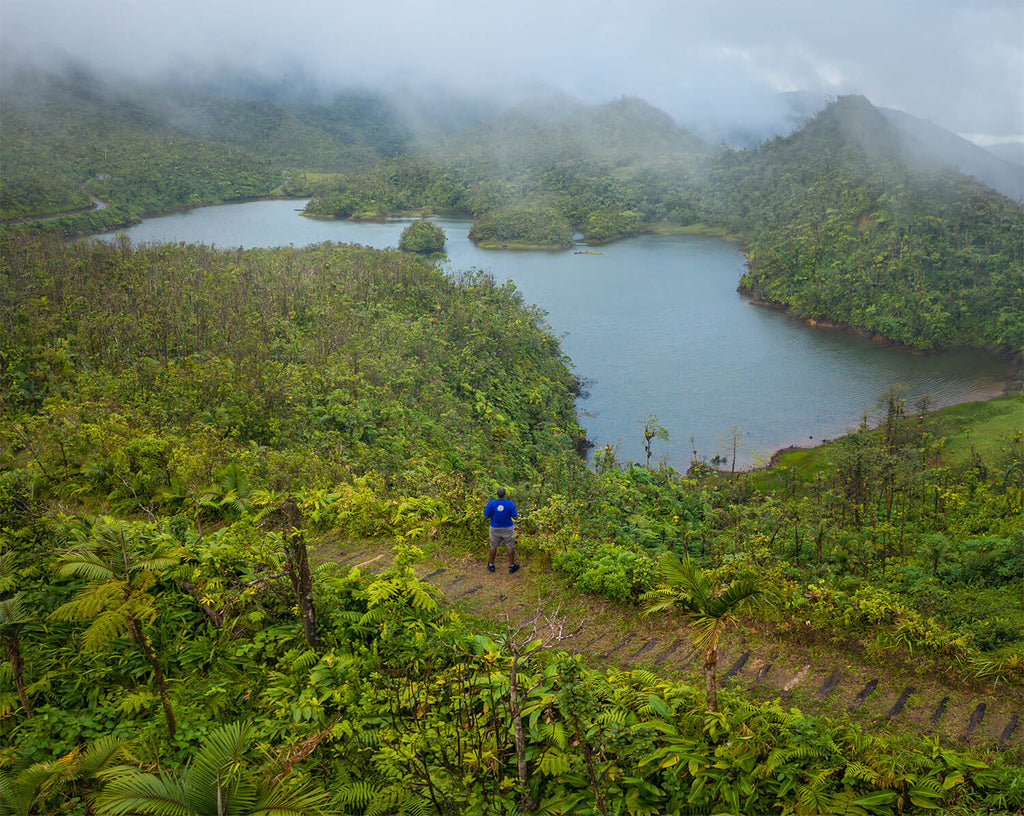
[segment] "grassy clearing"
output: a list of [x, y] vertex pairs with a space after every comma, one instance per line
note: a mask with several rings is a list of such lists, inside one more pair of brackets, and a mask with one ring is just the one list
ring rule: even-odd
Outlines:
[[[951, 467], [958, 467], [970, 461], [973, 452], [987, 465], [992, 466], [1006, 456], [1009, 442], [1015, 434], [1024, 432], [1024, 395], [1012, 395], [985, 401], [963, 403], [932, 412], [932, 418], [938, 423], [939, 435], [945, 437], [947, 441], [941, 455], [943, 463]], [[786, 477], [795, 473], [801, 481], [811, 481], [817, 473], [824, 472], [830, 467], [835, 441], [810, 448], [792, 448], [779, 453], [773, 466], [754, 477], [756, 486], [763, 490], [778, 490], [783, 488]]]
[[970, 458], [972, 449], [987, 464], [992, 464], [1005, 455], [1009, 441], [1014, 435], [1024, 431], [1024, 395], [1013, 395], [982, 402], [965, 403], [944, 409], [940, 412], [948, 441], [944, 453], [944, 458], [952, 465], [961, 464]]

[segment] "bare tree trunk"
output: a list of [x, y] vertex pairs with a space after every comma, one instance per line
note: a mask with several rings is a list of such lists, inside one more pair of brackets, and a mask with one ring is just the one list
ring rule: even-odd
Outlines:
[[603, 816], [609, 816], [600, 789], [598, 775], [595, 765], [592, 751], [588, 739], [581, 726], [577, 715], [573, 711], [572, 719], [577, 739], [582, 749], [587, 768], [595, 803]]
[[513, 654], [509, 678], [510, 713], [513, 721], [519, 781], [523, 791], [521, 801], [521, 809], [526, 812], [532, 812], [537, 806], [536, 798], [530, 793], [530, 777], [526, 757], [525, 740], [520, 705], [518, 697], [518, 656]]
[[529, 769], [526, 765], [526, 739], [522, 729], [522, 714], [519, 708], [519, 659], [518, 655], [512, 654], [512, 667], [509, 671], [509, 711], [512, 716], [512, 727], [515, 733], [515, 752], [516, 766], [519, 773], [519, 783], [522, 787], [522, 799], [520, 803], [522, 809], [528, 813], [537, 807], [537, 801], [531, 795], [529, 791]]
[[717, 701], [717, 684], [716, 679], [717, 657], [717, 648], [711, 647], [706, 650], [706, 657], [704, 667], [706, 682], [708, 706], [708, 710], [714, 712], [718, 712]]
[[283, 509], [288, 527], [285, 533], [286, 550], [290, 566], [289, 574], [301, 617], [305, 639], [310, 648], [318, 651], [321, 647], [316, 631], [317, 626], [312, 594], [312, 578], [309, 566], [308, 555], [304, 539], [302, 514], [293, 498], [289, 498], [285, 501]]
[[142, 629], [141, 623], [137, 620], [133, 619], [131, 623], [133, 635], [153, 669], [154, 677], [161, 699], [170, 738], [174, 739], [176, 732], [176, 721], [170, 701], [162, 668], [156, 656], [148, 639]]
[[25, 690], [23, 678], [24, 663], [20, 653], [20, 647], [17, 639], [12, 637], [6, 641], [8, 659], [11, 664], [14, 676], [15, 683], [18, 695], [28, 719], [33, 717], [33, 711]]

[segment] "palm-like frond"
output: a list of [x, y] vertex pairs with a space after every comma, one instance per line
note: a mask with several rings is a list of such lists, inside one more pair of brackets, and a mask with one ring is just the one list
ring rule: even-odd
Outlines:
[[[95, 811], [103, 816], [125, 816], [137, 814], [148, 814], [152, 816], [199, 816], [200, 812], [189, 806], [185, 789], [180, 780], [173, 777], [163, 777], [141, 772], [136, 769], [126, 769], [125, 772], [114, 777], [97, 796], [94, 802]], [[217, 813], [216, 808], [210, 813]]]
[[22, 595], [20, 593], [0, 601], [0, 633], [5, 635], [9, 632], [13, 632], [33, 619]]
[[248, 813], [258, 800], [257, 779], [252, 775], [243, 773], [245, 754], [251, 741], [252, 732], [250, 726], [239, 723], [228, 723], [210, 734], [191, 765], [183, 775], [189, 798], [200, 813]]
[[755, 581], [747, 579], [737, 579], [732, 582], [722, 593], [711, 598], [707, 605], [707, 614], [716, 617], [721, 617], [740, 610], [752, 601], [762, 595], [762, 590]]
[[713, 588], [704, 572], [685, 555], [679, 556], [674, 553], [666, 552], [660, 560], [658, 567], [659, 574], [664, 584], [675, 589], [684, 597], [689, 599], [693, 605], [699, 607], [705, 605], [713, 594]]
[[218, 816], [322, 816], [329, 800], [326, 794], [307, 785], [293, 786], [283, 783], [271, 785], [245, 761], [253, 736], [248, 724], [229, 723], [211, 733], [188, 767], [178, 775], [169, 774], [158, 776], [133, 768], [115, 767], [104, 772], [103, 777], [110, 781], [95, 800], [95, 810], [101, 816]]
[[176, 566], [183, 560], [188, 559], [188, 554], [185, 550], [176, 547], [174, 548], [161, 548], [136, 561], [135, 565], [140, 569], [157, 572]]
[[325, 812], [329, 799], [325, 792], [313, 789], [306, 785], [293, 789], [277, 783], [263, 794], [247, 816], [317, 816]]
[[699, 615], [694, 614], [690, 619], [694, 630], [693, 642], [696, 647], [703, 649], [717, 649], [722, 630], [731, 622], [731, 617]]
[[105, 581], [115, 577], [115, 571], [111, 563], [104, 559], [90, 546], [74, 548], [63, 555], [57, 570], [58, 575], [65, 577], [82, 577], [95, 581]]

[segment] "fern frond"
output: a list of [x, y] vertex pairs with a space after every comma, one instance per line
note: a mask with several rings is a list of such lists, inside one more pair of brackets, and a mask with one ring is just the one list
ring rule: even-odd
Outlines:
[[381, 793], [369, 804], [364, 812], [364, 816], [393, 816], [397, 814], [404, 814], [408, 816], [426, 816], [429, 810], [429, 804], [416, 794], [396, 788], [390, 788]]
[[121, 581], [109, 581], [86, 587], [77, 593], [75, 597], [51, 612], [50, 619], [57, 621], [75, 621], [86, 620], [93, 617], [103, 611], [122, 603], [129, 589], [128, 585]]
[[411, 604], [414, 608], [431, 612], [435, 611], [438, 607], [437, 601], [426, 587], [429, 586], [419, 582], [410, 584], [409, 592]]
[[376, 797], [380, 794], [382, 789], [376, 784], [369, 781], [361, 780], [349, 783], [339, 788], [337, 794], [339, 801], [345, 804], [353, 804], [361, 807], [365, 807]]
[[545, 774], [551, 776], [559, 776], [567, 772], [571, 769], [571, 763], [569, 758], [563, 751], [552, 749], [544, 752], [540, 759], [539, 766], [540, 771]]
[[20, 627], [32, 619], [27, 603], [25, 603], [24, 596], [20, 593], [0, 601], [0, 629], [7, 627]]
[[83, 646], [86, 650], [91, 652], [100, 650], [107, 644], [119, 637], [129, 629], [129, 619], [116, 611], [104, 612], [97, 616], [83, 634]]
[[845, 769], [844, 780], [849, 779], [854, 779], [866, 782], [870, 784], [875, 784], [879, 777], [878, 772], [870, 767], [857, 763], [848, 763]]
[[291, 671], [294, 673], [307, 672], [320, 661], [320, 655], [316, 652], [312, 650], [306, 650], [297, 656], [291, 663]]
[[146, 710], [159, 701], [159, 697], [156, 693], [146, 690], [143, 690], [127, 694], [118, 706], [118, 711], [124, 714], [131, 715], [135, 715]]

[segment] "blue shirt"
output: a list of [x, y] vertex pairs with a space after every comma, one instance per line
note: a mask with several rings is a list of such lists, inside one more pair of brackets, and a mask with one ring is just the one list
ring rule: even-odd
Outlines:
[[517, 518], [517, 510], [515, 504], [508, 498], [494, 499], [489, 502], [484, 509], [483, 516], [490, 518], [490, 527], [504, 528], [513, 526], [513, 519]]

